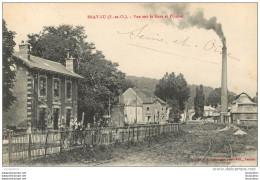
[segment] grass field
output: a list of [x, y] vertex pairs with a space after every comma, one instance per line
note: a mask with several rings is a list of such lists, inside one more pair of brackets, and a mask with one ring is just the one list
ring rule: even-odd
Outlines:
[[225, 131], [219, 131], [216, 129], [222, 129], [227, 125], [223, 124], [217, 124], [209, 123], [207, 124], [183, 124], [180, 131], [147, 138], [142, 142], [130, 142], [122, 144], [116, 144], [111, 146], [81, 147], [64, 153], [40, 158], [25, 162], [18, 162], [13, 165], [26, 166], [257, 166], [257, 127], [253, 127], [239, 126], [240, 129], [247, 133], [246, 135], [233, 135], [237, 131], [236, 127], [232, 127]]

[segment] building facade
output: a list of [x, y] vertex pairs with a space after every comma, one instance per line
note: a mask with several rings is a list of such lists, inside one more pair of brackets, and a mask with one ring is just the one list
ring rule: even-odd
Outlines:
[[252, 101], [246, 93], [241, 93], [241, 94], [237, 96], [236, 101], [235, 99], [232, 103], [232, 106], [230, 112], [231, 118], [231, 122], [237, 124], [248, 124], [257, 125], [257, 104]]
[[33, 129], [43, 130], [50, 129], [56, 130], [63, 126], [69, 126], [71, 118], [77, 119], [77, 104], [78, 98], [77, 91], [78, 87], [77, 86], [78, 80], [83, 77], [73, 72], [73, 59], [67, 56], [66, 61], [66, 67], [59, 63], [41, 58], [30, 55], [28, 53], [30, 49], [30, 44], [22, 43], [19, 47], [19, 53], [15, 52], [12, 58], [15, 60], [16, 64], [16, 68], [15, 68], [17, 80], [14, 85], [13, 92], [17, 98], [17, 102], [13, 104], [9, 111], [3, 113], [3, 126], [16, 126], [19, 128], [26, 128], [29, 122]]
[[209, 106], [204, 106], [204, 110], [203, 115], [205, 117], [212, 117], [214, 112], [217, 110], [213, 107]]
[[123, 96], [124, 106], [124, 114], [125, 122], [128, 124], [142, 124], [155, 123], [159, 123], [167, 120], [167, 106], [166, 102], [165, 102], [151, 93], [147, 91], [141, 90], [134, 88], [130, 88], [124, 92], [122, 96]]

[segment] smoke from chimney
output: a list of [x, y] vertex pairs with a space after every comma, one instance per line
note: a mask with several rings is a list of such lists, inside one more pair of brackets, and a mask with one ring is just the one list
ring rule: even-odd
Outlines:
[[[153, 13], [164, 13], [165, 15], [165, 9], [161, 12], [157, 12], [160, 7], [158, 6], [162, 6], [166, 8], [171, 13], [178, 15], [182, 15], [184, 17], [181, 19], [179, 19], [179, 23], [177, 26], [179, 29], [185, 29], [191, 27], [195, 27], [204, 29], [209, 30], [213, 30], [218, 36], [222, 42], [223, 46], [224, 46], [223, 38], [224, 40], [225, 38], [222, 28], [222, 25], [219, 23], [217, 23], [217, 19], [216, 17], [212, 17], [208, 19], [205, 18], [202, 10], [197, 10], [196, 13], [191, 15], [189, 9], [189, 4], [185, 3], [180, 3], [162, 4], [164, 5], [158, 4], [153, 4], [147, 4], [143, 6], [147, 7], [153, 11]], [[164, 23], [169, 24], [176, 27], [176, 19], [166, 18], [162, 19]]]

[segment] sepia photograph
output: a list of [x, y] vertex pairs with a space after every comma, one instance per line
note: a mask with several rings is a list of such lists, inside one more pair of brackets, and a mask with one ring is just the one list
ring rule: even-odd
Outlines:
[[[235, 167], [258, 167], [258, 71], [257, 67], [258, 47], [258, 16], [258, 2], [244, 3], [176, 3], [172, 2], [162, 3], [156, 2], [144, 3], [117, 3], [113, 2], [85, 3], [2, 2], [2, 167], [158, 167]], [[18, 177], [22, 180], [23, 172], [19, 171]], [[243, 179], [248, 177], [243, 173]]]

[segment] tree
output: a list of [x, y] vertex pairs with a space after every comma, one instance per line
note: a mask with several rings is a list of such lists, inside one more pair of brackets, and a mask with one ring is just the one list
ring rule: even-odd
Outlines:
[[101, 51], [96, 50], [94, 43], [86, 42], [86, 37], [84, 27], [80, 26], [61, 25], [57, 27], [50, 26], [43, 28], [43, 31], [38, 34], [34, 34], [28, 35], [29, 40], [28, 42], [32, 45], [31, 54], [37, 56], [61, 63], [61, 64], [65, 65], [67, 50], [74, 59], [74, 71], [84, 77], [84, 79], [80, 80], [78, 90], [78, 119], [82, 119], [82, 112], [86, 113], [84, 117], [85, 123], [89, 122], [93, 122], [93, 117], [97, 116], [101, 117], [107, 111], [109, 99], [111, 100], [111, 104], [114, 104], [118, 102], [118, 96], [130, 86], [132, 86], [130, 82], [125, 79], [125, 73], [118, 70], [119, 64], [106, 59]]
[[194, 99], [194, 103], [195, 117], [203, 117], [204, 110], [204, 106], [205, 96], [203, 92], [203, 85], [200, 85], [199, 88], [197, 86], [196, 91], [196, 95]]
[[91, 50], [95, 49], [94, 44], [85, 42], [85, 40], [87, 37], [83, 26], [78, 26], [74, 27], [70, 25], [61, 25], [57, 27], [51, 26], [43, 27], [43, 31], [38, 34], [28, 34], [29, 41], [27, 42], [30, 43], [32, 47], [30, 53], [33, 55], [54, 61], [59, 62], [65, 66], [65, 61], [67, 54], [67, 49], [70, 55], [77, 60], [77, 61], [81, 59], [83, 55], [87, 54], [91, 54]]
[[[207, 100], [207, 104], [211, 105], [212, 106], [216, 107], [221, 104], [221, 88], [215, 88], [215, 90], [210, 93]], [[236, 98], [236, 94], [232, 92], [228, 91], [228, 103], [232, 103]]]
[[13, 103], [16, 101], [16, 98], [13, 93], [12, 90], [14, 86], [14, 83], [16, 79], [15, 66], [14, 60], [11, 57], [14, 51], [14, 46], [17, 44], [14, 42], [14, 38], [16, 33], [11, 31], [8, 31], [5, 20], [3, 20], [2, 22], [2, 26], [3, 48], [3, 94], [3, 109], [4, 111], [8, 111]]
[[123, 92], [129, 87], [132, 87], [131, 83], [125, 79], [125, 74], [118, 70], [118, 63], [114, 63], [105, 59], [105, 58], [99, 50], [97, 53], [93, 54], [89, 61], [81, 64], [78, 70], [79, 74], [85, 77], [81, 82], [79, 86], [79, 113], [84, 111], [87, 119], [93, 119], [94, 114], [103, 115], [108, 108], [109, 98], [111, 103], [111, 104], [115, 104], [119, 101], [118, 96]]
[[190, 95], [190, 91], [188, 87], [187, 88], [187, 83], [183, 75], [179, 73], [176, 77], [173, 72], [170, 74], [166, 73], [163, 78], [159, 80], [159, 82], [156, 86], [156, 88], [155, 95], [162, 99], [163, 100], [172, 108], [170, 113], [170, 117], [176, 121], [180, 118], [180, 114], [184, 111], [185, 107], [185, 104], [188, 99]]

